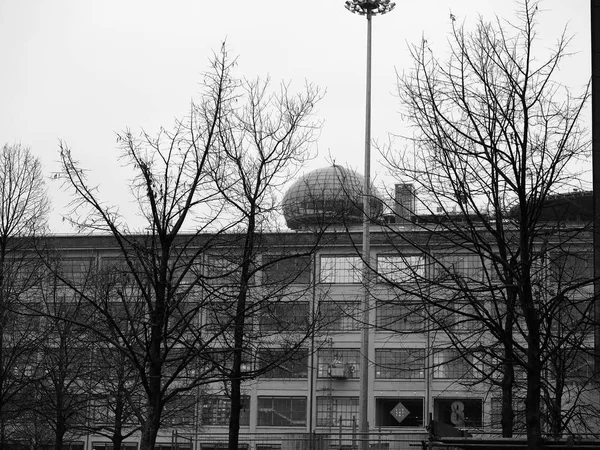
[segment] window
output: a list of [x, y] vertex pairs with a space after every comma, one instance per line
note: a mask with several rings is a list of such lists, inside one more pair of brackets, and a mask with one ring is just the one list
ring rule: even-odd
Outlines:
[[425, 349], [376, 349], [375, 354], [375, 362], [376, 378], [385, 379], [423, 379], [425, 375]]
[[478, 377], [482, 368], [482, 363], [477, 355], [467, 354], [462, 355], [460, 351], [456, 349], [445, 349], [443, 350], [438, 350], [434, 352], [434, 361], [433, 374], [434, 378], [443, 379], [461, 379]]
[[168, 426], [186, 426], [193, 425], [194, 421], [196, 403], [196, 399], [194, 395], [179, 395], [169, 402], [165, 404], [161, 417], [164, 423]]
[[177, 338], [183, 337], [194, 338], [193, 333], [196, 329], [197, 303], [189, 301], [180, 301], [173, 304], [170, 311], [169, 320], [170, 329], [169, 334], [174, 337]]
[[445, 279], [452, 280], [458, 278], [464, 281], [484, 281], [484, 268], [481, 255], [475, 254], [455, 254], [453, 255], [439, 255], [436, 267], [436, 276], [440, 279]]
[[443, 330], [449, 333], [463, 333], [475, 331], [481, 324], [477, 317], [473, 305], [451, 301], [432, 305], [430, 312], [433, 322], [433, 327]]
[[[525, 403], [523, 399], [513, 398], [512, 405], [514, 414], [513, 427], [513, 431], [518, 432], [525, 432], [526, 416]], [[502, 407], [502, 401], [500, 397], [491, 397], [491, 403], [490, 426], [495, 429], [501, 429]]]
[[593, 279], [593, 254], [589, 252], [585, 252], [580, 250], [564, 251], [552, 256], [551, 262], [553, 281], [563, 283], [580, 282]]
[[351, 427], [358, 420], [359, 410], [359, 401], [358, 397], [319, 396], [317, 399], [317, 427], [327, 427], [340, 426]]
[[[93, 442], [92, 445], [92, 450], [113, 450], [113, 446], [112, 442]], [[138, 445], [135, 443], [122, 442], [121, 445], [121, 449], [124, 450], [137, 450]]]
[[260, 321], [261, 331], [276, 331], [276, 332], [306, 330], [309, 324], [309, 303], [304, 301], [287, 301], [285, 302], [272, 302], [264, 307], [261, 312]]
[[258, 397], [258, 418], [257, 425], [271, 427], [275, 426], [290, 427], [306, 427], [306, 410], [307, 402], [306, 397]]
[[[119, 380], [124, 382], [125, 386], [119, 389], [123, 391], [115, 394], [115, 385], [119, 382], [118, 377], [110, 373], [103, 378], [101, 374], [106, 373], [106, 366], [103, 366], [101, 371], [95, 376], [101, 379], [100, 383], [107, 383], [98, 385], [100, 393], [95, 395], [91, 409], [91, 415], [94, 426], [98, 426], [114, 424], [115, 418], [115, 409], [121, 408], [121, 416], [119, 420], [123, 423], [133, 426], [137, 418], [134, 413], [132, 403], [136, 403], [138, 407], [143, 403], [139, 395], [132, 392], [135, 388], [133, 379]], [[102, 388], [113, 389], [112, 393]]]
[[296, 283], [305, 284], [310, 283], [311, 273], [311, 257], [304, 255], [299, 256], [287, 255], [265, 255], [263, 258], [264, 271], [263, 269], [263, 284], [287, 284]]
[[293, 350], [266, 348], [260, 350], [257, 357], [259, 366], [267, 371], [260, 376], [263, 378], [306, 378], [308, 374], [308, 350], [304, 348]]
[[155, 450], [192, 450], [192, 444], [190, 443], [179, 443], [173, 444], [157, 443], [153, 446]]
[[[63, 443], [62, 446], [62, 450], [83, 450], [84, 448], [84, 442], [80, 442], [76, 441], [78, 442], [71, 442]], [[38, 448], [41, 450], [54, 450], [55, 447], [52, 445], [40, 445]], [[27, 448], [31, 448], [28, 445]]]
[[357, 256], [322, 256], [320, 260], [320, 281], [324, 283], [343, 284], [347, 284], [360, 283], [362, 279], [362, 266], [363, 264], [361, 258]]
[[[200, 449], [203, 450], [228, 450], [229, 446], [227, 442], [219, 442], [215, 443], [204, 443], [200, 444]], [[237, 449], [242, 450], [248, 450], [249, 448], [249, 444], [245, 443], [238, 443]]]
[[377, 272], [380, 277], [379, 280], [383, 282], [400, 283], [404, 282], [417, 281], [425, 276], [425, 268], [424, 257], [419, 255], [377, 255]]
[[211, 256], [207, 258], [206, 269], [206, 275], [210, 283], [214, 285], [225, 285], [235, 283], [238, 281], [240, 269], [241, 259], [240, 255], [231, 255], [228, 257], [221, 257]]
[[130, 296], [125, 301], [110, 302], [105, 305], [105, 311], [100, 313], [102, 321], [109, 330], [113, 330], [117, 329], [124, 334], [134, 334], [144, 319], [146, 314], [145, 305], [141, 299]]
[[206, 326], [212, 330], [222, 331], [230, 329], [233, 329], [236, 312], [237, 301], [233, 299], [229, 301], [214, 300], [209, 303], [206, 310]]
[[324, 330], [335, 331], [354, 331], [360, 329], [360, 321], [356, 319], [360, 316], [360, 302], [321, 302], [319, 306], [320, 317], [321, 325]]
[[567, 364], [566, 373], [567, 379], [571, 381], [579, 381], [585, 383], [592, 379], [594, 372], [594, 349], [582, 349], [574, 350], [569, 355], [571, 357]]
[[[224, 375], [228, 376], [233, 367], [233, 349], [226, 347], [221, 348], [215, 347], [208, 351], [208, 350], [201, 355], [199, 355], [197, 369], [199, 373], [204, 374], [204, 376], [217, 376]], [[253, 359], [252, 348], [246, 348], [242, 350], [241, 372], [246, 372], [252, 369], [253, 365], [252, 363]]]
[[92, 258], [65, 258], [60, 261], [60, 268], [62, 276], [70, 283], [77, 285], [85, 283], [91, 273], [92, 267]]
[[330, 372], [332, 365], [341, 365], [345, 370], [345, 377], [351, 379], [358, 379], [360, 376], [360, 351], [357, 349], [333, 349], [320, 349], [317, 354], [318, 362], [318, 378], [327, 378], [331, 375]]
[[[225, 426], [229, 424], [229, 419], [231, 415], [231, 402], [229, 398], [225, 396], [208, 396], [201, 399], [201, 421], [204, 426]], [[240, 416], [240, 426], [249, 426], [250, 396], [242, 396], [242, 408]]]
[[438, 398], [434, 400], [434, 418], [439, 421], [458, 428], [478, 428], [482, 426], [483, 403], [481, 399], [447, 398]]
[[118, 275], [120, 279], [119, 281], [127, 281], [131, 271], [130, 267], [128, 265], [124, 256], [103, 256], [100, 261], [101, 265], [102, 272], [112, 274], [110, 275], [116, 276]]
[[421, 305], [415, 303], [413, 304], [401, 302], [396, 303], [378, 302], [376, 312], [376, 326], [381, 331], [412, 332], [423, 332], [425, 324], [425, 319], [423, 315]]
[[395, 397], [393, 398], [376, 398], [375, 405], [375, 416], [376, 426], [385, 427], [393, 426], [394, 427], [424, 427], [423, 418], [424, 402], [423, 398]]

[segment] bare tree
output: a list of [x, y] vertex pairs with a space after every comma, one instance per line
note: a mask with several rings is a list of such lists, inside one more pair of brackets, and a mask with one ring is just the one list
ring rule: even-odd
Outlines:
[[15, 415], [15, 400], [28, 383], [28, 378], [22, 375], [21, 369], [29, 365], [33, 354], [32, 350], [37, 342], [37, 334], [31, 328], [35, 323], [22, 316], [27, 303], [25, 293], [39, 282], [38, 270], [39, 262], [34, 256], [34, 239], [45, 232], [49, 205], [40, 161], [31, 152], [29, 148], [20, 144], [5, 144], [0, 151], [0, 325], [2, 329], [0, 336], [0, 447], [5, 444], [6, 421]]
[[[232, 329], [227, 344], [230, 349], [233, 362], [228, 375], [231, 401], [231, 418], [229, 426], [229, 449], [237, 449], [239, 436], [239, 414], [242, 407], [241, 388], [242, 380], [265, 371], [265, 367], [260, 367], [252, 373], [242, 373], [245, 354], [256, 340], [253, 334], [252, 318], [265, 313], [266, 305], [286, 296], [293, 297], [290, 286], [301, 271], [294, 271], [289, 274], [290, 279], [279, 278], [279, 283], [273, 284], [273, 280], [266, 280], [258, 285], [254, 280], [258, 274], [282, 261], [289, 260], [303, 261], [306, 270], [310, 268], [310, 256], [315, 250], [315, 246], [292, 253], [286, 251], [268, 260], [269, 245], [277, 249], [281, 247], [275, 242], [268, 242], [262, 237], [266, 231], [274, 231], [277, 226], [276, 215], [279, 211], [277, 195], [285, 184], [291, 180], [310, 155], [310, 146], [315, 140], [321, 125], [312, 118], [314, 106], [321, 98], [320, 90], [308, 83], [299, 94], [290, 94], [288, 85], [281, 84], [278, 91], [272, 91], [270, 79], [264, 80], [240, 80], [237, 93], [241, 106], [231, 105], [218, 123], [217, 158], [210, 161], [213, 180], [224, 203], [226, 212], [230, 214], [232, 227], [238, 236], [240, 250], [230, 275], [234, 288], [232, 295], [235, 314], [232, 320]], [[313, 333], [307, 321], [304, 327], [294, 329], [300, 332], [288, 350], [296, 349]], [[263, 340], [268, 333], [264, 328], [260, 330]], [[285, 352], [289, 360], [295, 351]], [[271, 361], [270, 364], [281, 363], [281, 356], [278, 361]]]
[[[202, 207], [209, 206], [214, 193], [207, 176], [206, 163], [213, 149], [216, 125], [222, 113], [223, 103], [230, 101], [231, 65], [224, 55], [214, 57], [212, 70], [205, 75], [204, 92], [200, 102], [202, 114], [194, 114], [184, 122], [178, 122], [172, 132], [162, 129], [155, 138], [144, 132], [139, 139], [128, 131], [118, 136], [122, 149], [122, 161], [130, 167], [134, 175], [131, 188], [139, 213], [145, 219], [143, 234], [134, 235], [117, 209], [104, 205], [96, 189], [88, 184], [84, 170], [80, 168], [66, 144], [61, 144], [62, 175], [67, 188], [73, 191], [73, 224], [84, 230], [109, 232], [118, 247], [118, 256], [128, 268], [127, 289], [119, 290], [113, 298], [124, 315], [123, 321], [113, 315], [107, 298], [96, 299], [88, 293], [88, 299], [112, 326], [112, 331], [103, 337], [126, 356], [138, 372], [145, 396], [141, 420], [141, 449], [153, 449], [161, 423], [161, 415], [166, 403], [182, 391], [194, 389], [200, 377], [182, 385], [177, 383], [179, 377], [204, 349], [205, 345], [198, 328], [194, 328], [201, 304], [191, 301], [198, 284], [194, 270], [205, 247], [196, 237], [212, 225], [210, 209], [202, 211]], [[147, 320], [138, 322], [136, 311], [141, 307]], [[167, 365], [175, 366], [175, 370], [167, 370]], [[191, 304], [190, 311], [181, 309]], [[197, 231], [185, 234], [192, 227]]]
[[[45, 326], [42, 331], [43, 338], [38, 348], [38, 362], [34, 371], [35, 404], [33, 408], [34, 417], [52, 431], [55, 450], [62, 449], [65, 439], [72, 439], [83, 434], [89, 419], [90, 405], [95, 369], [92, 363], [92, 351], [95, 340], [90, 330], [94, 312], [85, 298], [60, 281], [59, 277], [52, 277], [38, 289], [40, 309], [39, 313]], [[61, 264], [65, 261], [57, 261], [56, 274], [70, 269], [69, 264]]]
[[[165, 412], [205, 385], [223, 379], [216, 359], [212, 357], [217, 343], [232, 330], [230, 322], [207, 333], [200, 312], [209, 309], [216, 295], [211, 294], [212, 275], [205, 270], [211, 255], [219, 255], [233, 238], [239, 248], [239, 235], [228, 233], [242, 231], [245, 242], [234, 272], [237, 276], [236, 313], [233, 319], [235, 337], [244, 332], [245, 316], [253, 311], [246, 302], [251, 280], [258, 270], [258, 243], [276, 205], [271, 193], [293, 173], [294, 164], [304, 160], [303, 154], [315, 131], [308, 119], [319, 92], [308, 86], [304, 96], [293, 97], [282, 91], [280, 96], [266, 97], [266, 84], [241, 82], [231, 74], [234, 64], [224, 48], [212, 60], [211, 70], [204, 75], [204, 91], [200, 100], [192, 105], [190, 117], [176, 124], [174, 131], [161, 130], [155, 138], [144, 132], [139, 139], [128, 131], [118, 136], [123, 152], [122, 159], [134, 173], [131, 189], [145, 223], [143, 233], [133, 234], [117, 209], [106, 206], [95, 188], [90, 185], [67, 145], [61, 143], [62, 177], [74, 194], [72, 223], [83, 230], [108, 232], [114, 238], [124, 269], [124, 282], [105, 296], [78, 290], [111, 328], [101, 335], [115, 350], [125, 355], [138, 374], [145, 398], [140, 416], [142, 449], [152, 449], [162, 424], [166, 422]], [[237, 381], [240, 377], [240, 355], [246, 342], [242, 339], [234, 349], [232, 370], [227, 374]], [[119, 304], [119, 315], [110, 310], [113, 303]], [[232, 273], [227, 269], [216, 278], [228, 277]], [[264, 120], [263, 124], [252, 124], [250, 120]], [[143, 311], [144, 320], [139, 320], [139, 311]]]
[[[94, 305], [99, 305], [101, 309], [111, 313], [108, 319], [104, 314], [93, 314], [98, 319], [92, 331], [97, 338], [92, 348], [94, 364], [94, 371], [91, 382], [91, 392], [92, 412], [87, 430], [104, 436], [110, 439], [115, 450], [120, 450], [123, 441], [140, 430], [140, 424], [143, 419], [142, 413], [143, 395], [139, 374], [125, 353], [115, 346], [114, 342], [119, 340], [119, 333], [130, 331], [121, 336], [121, 340], [126, 340], [134, 346], [133, 328], [127, 324], [128, 320], [126, 311], [118, 300], [118, 293], [128, 289], [127, 281], [129, 269], [121, 257], [115, 260], [105, 259], [103, 267], [98, 269], [92, 277], [92, 286]], [[144, 321], [144, 310], [132, 304], [128, 310], [132, 319], [138, 322]], [[104, 336], [111, 336], [106, 340]]]
[[567, 56], [568, 37], [563, 33], [552, 50], [540, 49], [537, 34], [537, 22], [541, 12], [537, 1], [523, 0], [513, 23], [498, 19], [490, 24], [480, 19], [474, 31], [468, 32], [451, 17], [450, 54], [446, 61], [437, 60], [426, 41], [412, 48], [414, 70], [398, 79], [399, 94], [405, 109], [405, 116], [413, 127], [413, 153], [402, 156], [392, 151], [385, 153], [388, 163], [395, 175], [413, 185], [419, 203], [410, 213], [425, 232], [426, 240], [408, 242], [429, 257], [433, 271], [417, 275], [432, 287], [428, 290], [416, 289], [412, 293], [432, 307], [477, 323], [500, 347], [501, 353], [496, 355], [502, 375], [502, 429], [505, 436], [512, 436], [513, 416], [512, 403], [515, 367], [522, 366], [526, 373], [526, 418], [528, 446], [540, 449], [542, 436], [541, 405], [542, 372], [550, 350], [549, 341], [543, 333], [550, 316], [541, 310], [549, 305], [559, 305], [566, 294], [582, 285], [577, 283], [556, 291], [542, 303], [536, 295], [536, 279], [543, 279], [545, 257], [560, 249], [562, 243], [546, 239], [556, 228], [541, 215], [552, 194], [577, 187], [576, 164], [590, 148], [578, 121], [589, 94], [587, 89], [577, 98], [555, 80], [559, 66]]

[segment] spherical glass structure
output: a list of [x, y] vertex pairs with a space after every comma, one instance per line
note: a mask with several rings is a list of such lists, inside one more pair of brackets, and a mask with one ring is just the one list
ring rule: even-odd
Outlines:
[[[363, 217], [363, 199], [362, 195], [364, 182], [363, 176], [353, 171], [337, 165], [319, 169], [309, 172], [293, 183], [285, 194], [282, 203], [283, 213], [288, 227], [293, 230], [319, 228], [330, 225], [343, 225], [350, 226], [362, 223]], [[376, 191], [371, 189], [372, 195], [370, 217], [375, 220], [382, 214], [383, 203], [377, 198]]]

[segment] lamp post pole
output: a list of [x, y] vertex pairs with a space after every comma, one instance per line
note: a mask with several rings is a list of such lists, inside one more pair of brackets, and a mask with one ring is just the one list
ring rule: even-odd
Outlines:
[[349, 0], [345, 2], [346, 9], [353, 13], [366, 16], [367, 22], [366, 86], [365, 137], [364, 164], [363, 209], [362, 254], [363, 263], [362, 272], [363, 294], [361, 309], [362, 322], [361, 333], [361, 371], [359, 397], [359, 431], [361, 438], [361, 446], [362, 450], [368, 450], [369, 446], [368, 408], [369, 402], [369, 362], [370, 304], [371, 279], [370, 264], [370, 244], [371, 184], [370, 180], [371, 140], [371, 77], [372, 17], [376, 15], [383, 15], [392, 10], [396, 5], [388, 0]]

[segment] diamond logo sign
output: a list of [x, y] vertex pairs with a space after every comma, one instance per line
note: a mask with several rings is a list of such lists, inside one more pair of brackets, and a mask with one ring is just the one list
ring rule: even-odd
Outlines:
[[409, 416], [410, 413], [406, 407], [400, 402], [390, 411], [391, 415], [400, 423]]

